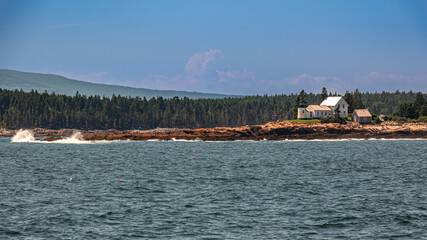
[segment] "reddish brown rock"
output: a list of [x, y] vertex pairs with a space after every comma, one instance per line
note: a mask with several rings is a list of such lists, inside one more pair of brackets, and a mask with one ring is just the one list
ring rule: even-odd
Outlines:
[[47, 137], [47, 138], [40, 140], [43, 141], [49, 141], [47, 142], [61, 140], [64, 138], [60, 137]]
[[[329, 123], [303, 123], [287, 121], [281, 122], [270, 122], [263, 125], [257, 125], [237, 127], [232, 128], [228, 127], [205, 128], [195, 129], [165, 129], [143, 130], [120, 131], [114, 130], [100, 130], [82, 131], [84, 140], [168, 140], [177, 139], [194, 140], [217, 141], [240, 140], [264, 140], [307, 139], [367, 138], [422, 138], [427, 139], [427, 123], [408, 123], [386, 122], [379, 124], [374, 124], [362, 125], [358, 123], [348, 122], [347, 124]], [[69, 136], [77, 130], [71, 129], [60, 130], [36, 129], [34, 131], [36, 136]], [[52, 140], [59, 140], [55, 138], [48, 138], [47, 141]], [[10, 131], [6, 133], [11, 135]]]
[[337, 123], [329, 123], [325, 124], [319, 123], [301, 123], [285, 121], [283, 122], [272, 122], [262, 125], [257, 125], [242, 127], [236, 127], [232, 128], [224, 127], [193, 129], [187, 129], [163, 131], [127, 132], [121, 132], [110, 134], [88, 134], [83, 137], [87, 140], [151, 140], [149, 139], [164, 140], [180, 139], [191, 140], [219, 141], [236, 140], [261, 140], [265, 139], [270, 140], [299, 139], [324, 139], [347, 138], [427, 138], [427, 124], [423, 123], [407, 123], [403, 124], [389, 123], [384, 123], [380, 125], [361, 125], [357, 123], [350, 123], [342, 125]]

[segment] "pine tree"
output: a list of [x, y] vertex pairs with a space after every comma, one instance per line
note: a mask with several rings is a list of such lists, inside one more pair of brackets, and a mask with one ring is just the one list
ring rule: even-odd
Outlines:
[[353, 94], [351, 94], [351, 93], [347, 91], [344, 96], [345, 97], [343, 97], [345, 101], [349, 104], [348, 111], [349, 114], [353, 113], [354, 109], [355, 109], [354, 107], [353, 98]]
[[420, 116], [421, 114], [422, 108], [425, 102], [426, 102], [422, 93], [421, 92], [417, 92], [415, 97], [414, 106], [417, 116]]
[[419, 115], [422, 116], [427, 116], [427, 102], [425, 103], [423, 104], [425, 105], [423, 105]]
[[338, 107], [336, 107], [334, 111], [334, 116], [336, 119], [340, 118], [340, 108]]
[[365, 105], [363, 104], [361, 94], [357, 88], [353, 94], [353, 98], [352, 100], [354, 109], [365, 109]]
[[324, 87], [322, 88], [321, 97], [321, 101], [325, 101], [323, 100], [327, 99], [328, 95], [327, 89]]

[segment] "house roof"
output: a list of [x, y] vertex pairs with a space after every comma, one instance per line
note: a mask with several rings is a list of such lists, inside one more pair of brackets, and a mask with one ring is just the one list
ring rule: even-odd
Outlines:
[[327, 106], [323, 105], [318, 106], [320, 105], [310, 105], [306, 108], [311, 109], [315, 111], [328, 111], [332, 110]]
[[336, 106], [337, 104], [343, 97], [329, 97], [323, 101], [320, 105], [332, 106]]
[[360, 117], [372, 117], [372, 116], [368, 110], [366, 109], [357, 109], [355, 110], [354, 110], [353, 114], [357, 114]]

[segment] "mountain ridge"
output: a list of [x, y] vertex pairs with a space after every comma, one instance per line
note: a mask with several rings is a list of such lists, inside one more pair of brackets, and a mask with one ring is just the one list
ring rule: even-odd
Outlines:
[[41, 92], [46, 91], [50, 93], [63, 94], [71, 96], [75, 95], [77, 91], [83, 95], [98, 95], [107, 97], [111, 97], [113, 94], [118, 95], [136, 97], [145, 97], [148, 99], [154, 97], [172, 98], [176, 96], [181, 98], [186, 97], [194, 99], [201, 98], [217, 98], [240, 97], [236, 95], [232, 95], [186, 91], [168, 90], [159, 90], [143, 88], [137, 88], [115, 85], [93, 83], [67, 78], [63, 76], [51, 74], [27, 72], [5, 69], [0, 69], [0, 88], [11, 90], [20, 89], [27, 92], [33, 90]]

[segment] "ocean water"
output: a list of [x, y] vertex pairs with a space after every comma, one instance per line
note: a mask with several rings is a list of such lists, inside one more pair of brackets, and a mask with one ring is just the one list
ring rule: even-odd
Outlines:
[[0, 138], [0, 239], [427, 239], [427, 140], [306, 141], [168, 142], [79, 142], [83, 144], [70, 144], [65, 141], [56, 143], [12, 143], [10, 138]]

